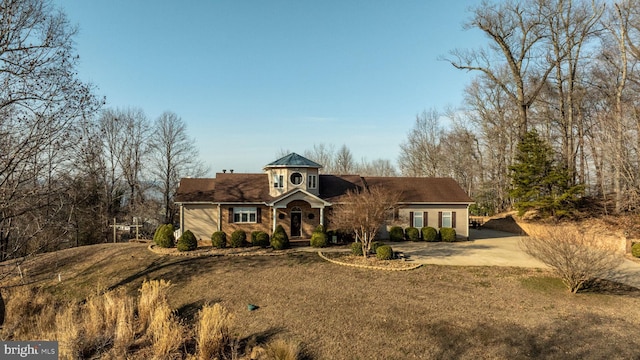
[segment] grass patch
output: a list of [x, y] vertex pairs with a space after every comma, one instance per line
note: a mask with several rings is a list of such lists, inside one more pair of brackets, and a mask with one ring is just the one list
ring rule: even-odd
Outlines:
[[561, 293], [566, 291], [565, 287], [561, 279], [556, 277], [546, 276], [534, 276], [530, 277], [524, 277], [520, 279], [520, 281], [524, 288], [529, 290], [548, 293], [555, 292]]

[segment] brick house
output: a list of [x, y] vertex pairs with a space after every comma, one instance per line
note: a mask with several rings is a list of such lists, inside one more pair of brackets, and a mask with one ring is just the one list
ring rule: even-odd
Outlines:
[[[229, 235], [238, 228], [249, 232], [261, 230], [271, 234], [278, 225], [282, 225], [291, 239], [309, 239], [314, 229], [320, 224], [330, 227], [328, 215], [333, 203], [338, 202], [340, 197], [352, 189], [361, 189], [371, 186], [381, 186], [401, 194], [395, 221], [402, 227], [414, 226], [418, 228], [429, 225], [435, 228], [454, 227], [458, 236], [468, 238], [468, 208], [473, 201], [452, 178], [397, 177], [362, 177], [358, 175], [333, 175], [319, 174], [320, 165], [295, 153], [291, 153], [265, 166], [264, 173], [254, 174], [225, 172], [216, 174], [216, 178], [182, 178], [174, 200], [179, 206], [180, 229], [192, 231], [199, 240], [208, 240], [214, 231], [223, 231]], [[379, 236], [383, 238], [388, 235], [384, 228]]]

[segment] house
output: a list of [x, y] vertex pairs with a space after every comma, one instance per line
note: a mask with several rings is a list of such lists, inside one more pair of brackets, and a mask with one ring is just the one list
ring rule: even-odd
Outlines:
[[[330, 208], [349, 190], [377, 186], [381, 186], [401, 194], [396, 216], [402, 227], [414, 226], [418, 228], [429, 226], [436, 228], [454, 227], [458, 236], [468, 238], [468, 207], [473, 202], [456, 181], [450, 178], [401, 177], [362, 177], [358, 175], [328, 175], [319, 173], [321, 165], [295, 153], [291, 153], [265, 166], [264, 173], [241, 173], [225, 172], [216, 174], [216, 178], [182, 178], [174, 200], [179, 206], [180, 229], [191, 230], [199, 240], [209, 239], [214, 231], [223, 231], [229, 235], [239, 228], [249, 233], [260, 230], [271, 234], [278, 225], [282, 225], [290, 238], [309, 239], [314, 229], [320, 224], [330, 227]], [[381, 237], [387, 234], [384, 230]]]

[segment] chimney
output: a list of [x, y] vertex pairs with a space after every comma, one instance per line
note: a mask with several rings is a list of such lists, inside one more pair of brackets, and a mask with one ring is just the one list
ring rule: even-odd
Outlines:
[[225, 172], [228, 170], [224, 169], [222, 171], [223, 173], [227, 173]]
[[232, 169], [230, 169], [230, 173], [233, 173], [235, 171]]

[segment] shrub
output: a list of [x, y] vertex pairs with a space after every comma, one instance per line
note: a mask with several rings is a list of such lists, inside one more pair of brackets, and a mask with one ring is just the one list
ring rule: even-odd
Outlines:
[[384, 246], [379, 246], [376, 251], [376, 255], [377, 259], [382, 260], [389, 260], [393, 259], [393, 251], [391, 247], [387, 245], [382, 245]]
[[251, 234], [251, 244], [252, 246], [256, 246], [256, 240], [258, 233], [262, 232], [260, 231], [252, 231]]
[[363, 256], [362, 243], [360, 242], [353, 242], [351, 245], [351, 251], [353, 255], [359, 256]]
[[285, 249], [289, 247], [289, 240], [287, 235], [284, 229], [281, 225], [278, 225], [275, 230], [271, 238], [270, 244], [272, 248], [276, 250], [280, 250]]
[[432, 227], [425, 227], [421, 228], [423, 240], [426, 241], [431, 242], [438, 241], [438, 233], [436, 229]]
[[455, 229], [451, 228], [440, 228], [440, 237], [442, 241], [448, 242], [452, 242], [456, 241], [456, 234]]
[[170, 248], [175, 246], [174, 228], [172, 224], [166, 224], [161, 226], [161, 227], [157, 232], [157, 237], [155, 240], [156, 245], [163, 248]]
[[221, 231], [217, 231], [212, 234], [211, 238], [212, 242], [212, 246], [215, 248], [225, 248], [226, 246], [226, 233], [225, 233]]
[[246, 232], [243, 230], [238, 229], [233, 232], [231, 236], [230, 247], [235, 248], [241, 247], [245, 245], [246, 243]]
[[382, 246], [385, 244], [379, 241], [373, 241], [371, 245], [371, 253], [376, 253], [378, 247]]
[[404, 240], [404, 232], [402, 228], [398, 226], [392, 226], [389, 230], [389, 237], [390, 241], [400, 241]]
[[419, 241], [420, 239], [420, 232], [417, 228], [413, 227], [408, 227], [407, 229], [406, 227], [405, 233], [408, 240], [415, 241]]
[[327, 235], [324, 231], [316, 229], [313, 233], [311, 238], [310, 245], [313, 247], [319, 248], [326, 247], [327, 245]]
[[255, 239], [253, 245], [262, 247], [266, 247], [270, 246], [269, 236], [266, 232], [262, 231], [260, 231], [256, 234]]
[[568, 227], [558, 226], [530, 233], [530, 238], [521, 238], [521, 246], [527, 253], [552, 268], [571, 292], [575, 293], [588, 286], [595, 280], [603, 278], [610, 274], [623, 262], [623, 258], [619, 253], [615, 244], [601, 241], [594, 236], [585, 235], [584, 229]]
[[640, 243], [635, 243], [632, 247], [632, 255], [635, 257], [640, 257]]
[[190, 230], [186, 230], [180, 237], [178, 240], [177, 245], [177, 250], [182, 252], [183, 251], [191, 251], [196, 249], [198, 244], [197, 245], [197, 240], [195, 236]]

